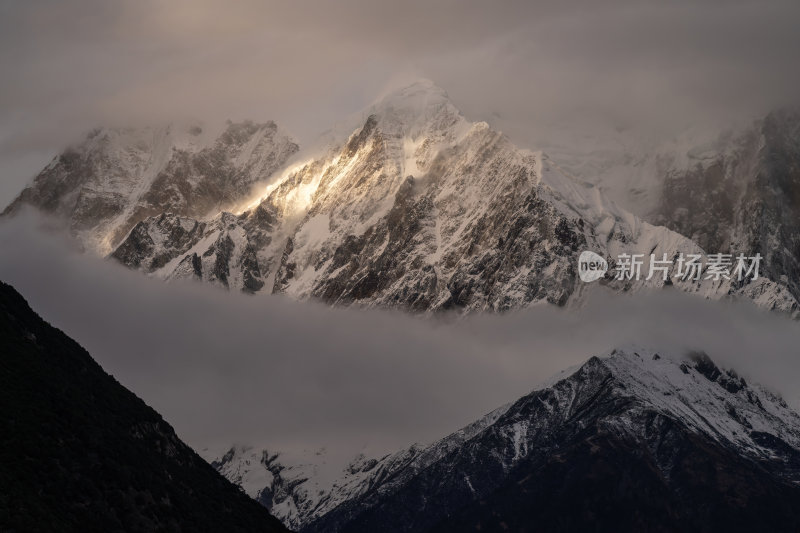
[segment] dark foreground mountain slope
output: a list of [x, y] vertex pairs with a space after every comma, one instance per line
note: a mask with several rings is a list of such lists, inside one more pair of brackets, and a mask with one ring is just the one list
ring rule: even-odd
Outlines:
[[106, 373], [77, 343], [42, 320], [13, 288], [0, 281], [0, 532], [72, 531], [141, 531], [278, 532], [287, 530], [263, 508], [223, 478], [178, 438], [171, 427], [162, 417]]

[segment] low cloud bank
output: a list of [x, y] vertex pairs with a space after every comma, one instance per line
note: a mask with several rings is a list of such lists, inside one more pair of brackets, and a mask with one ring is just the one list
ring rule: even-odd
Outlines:
[[758, 310], [750, 305], [721, 304], [671, 292], [632, 296], [595, 295], [582, 310], [572, 311], [543, 306], [500, 316], [474, 316], [461, 320], [426, 320], [395, 312], [337, 309], [265, 295], [250, 297], [196, 284], [164, 283], [76, 251], [63, 236], [41, 229], [42, 222], [28, 215], [0, 222], [0, 279], [15, 286], [44, 318], [80, 342], [105, 369], [166, 417], [184, 439], [198, 449], [220, 450], [232, 443], [265, 443], [277, 449], [318, 448], [385, 451], [435, 439], [524, 394], [556, 372], [620, 345], [640, 342], [664, 351], [703, 348], [722, 366], [732, 366], [744, 376], [775, 389], [796, 407], [800, 398], [799, 324]]

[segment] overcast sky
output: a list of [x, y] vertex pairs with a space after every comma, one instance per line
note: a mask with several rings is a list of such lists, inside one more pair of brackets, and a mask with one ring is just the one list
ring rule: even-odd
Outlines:
[[799, 406], [800, 358], [800, 331], [792, 320], [757, 311], [752, 304], [723, 305], [692, 296], [661, 291], [657, 295], [595, 299], [581, 310], [570, 312], [550, 305], [501, 316], [477, 316], [450, 324], [377, 310], [364, 312], [289, 301], [270, 295], [245, 296], [202, 285], [166, 284], [70, 248], [66, 239], [36, 231], [37, 223], [26, 216], [0, 223], [0, 249], [15, 252], [0, 254], [0, 279], [15, 286], [38, 313], [81, 343], [104, 368], [163, 415], [191, 446], [221, 450], [232, 444], [258, 444], [286, 450], [327, 448], [351, 456], [365, 446], [371, 452], [388, 451], [444, 436], [493, 409], [521, 397], [556, 372], [621, 345], [639, 343], [660, 350], [704, 349], [722, 366], [731, 366], [750, 381], [760, 382], [784, 394], [795, 407]]
[[674, 0], [670, 2], [616, 0], [476, 1], [463, 0], [298, 2], [173, 0], [0, 1], [0, 202], [4, 205], [60, 149], [97, 125], [136, 125], [178, 118], [278, 120], [303, 143], [346, 115], [363, 108], [388, 88], [417, 77], [428, 77], [446, 89], [468, 118], [492, 121], [524, 146], [539, 142], [564, 123], [578, 129], [584, 121], [596, 120], [611, 126], [670, 132], [691, 122], [759, 113], [770, 107], [791, 102], [799, 93], [800, 3], [795, 0]]

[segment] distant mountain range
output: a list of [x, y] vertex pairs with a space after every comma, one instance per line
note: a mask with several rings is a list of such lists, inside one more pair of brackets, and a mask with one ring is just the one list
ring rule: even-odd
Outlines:
[[263, 508], [222, 477], [176, 436], [174, 430], [162, 417], [106, 373], [83, 348], [59, 330], [44, 322], [12, 287], [0, 282], [0, 531], [7, 532], [198, 532], [277, 532], [288, 531]]
[[[596, 181], [608, 189], [608, 174], [639, 167], [642, 187], [657, 188], [638, 217], [609, 199], [584, 171], [579, 180], [570, 170], [580, 166], [568, 158], [565, 167], [545, 153], [521, 150], [487, 124], [468, 122], [439, 87], [424, 80], [394, 92], [364, 111], [362, 121], [354, 130], [332, 135], [326, 148], [303, 159], [294, 142], [274, 124], [229, 124], [220, 134], [197, 127], [134, 131], [97, 130], [84, 143], [57, 157], [6, 211], [14, 212], [26, 204], [63, 218], [86, 247], [162, 279], [196, 279], [247, 292], [283, 293], [299, 299], [316, 299], [336, 305], [395, 307], [416, 312], [509, 310], [544, 301], [563, 306], [581, 302], [590, 287], [577, 279], [577, 254], [586, 249], [597, 253], [610, 262], [612, 269], [599, 283], [616, 291], [631, 291], [667, 285], [715, 299], [733, 297], [750, 299], [764, 307], [794, 314], [798, 312], [798, 202], [798, 114], [772, 114], [753, 130], [712, 151], [696, 146], [683, 155], [641, 154], [647, 165], [633, 158], [597, 172]], [[675, 260], [679, 253], [761, 253], [764, 258], [760, 279], [681, 281], [672, 266], [667, 280], [617, 281], [612, 270], [620, 253], [644, 253], [646, 274], [650, 254]]]

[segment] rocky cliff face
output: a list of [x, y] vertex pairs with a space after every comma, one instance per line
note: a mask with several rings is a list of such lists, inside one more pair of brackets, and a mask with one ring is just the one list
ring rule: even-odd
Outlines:
[[259, 124], [248, 122], [228, 123], [220, 133], [203, 129], [200, 125], [136, 129], [99, 129], [91, 132], [83, 142], [59, 155], [49, 164], [5, 211], [12, 212], [28, 204], [64, 220], [85, 247], [103, 255], [115, 249], [135, 224], [151, 216], [156, 216], [168, 211], [182, 216], [207, 217], [233, 205], [249, 195], [253, 184], [268, 179], [299, 147], [272, 122]]
[[739, 377], [734, 371], [720, 369], [702, 351], [679, 356], [636, 347], [589, 359], [579, 370], [562, 374], [553, 384], [499, 409], [471, 425], [431, 445], [417, 446], [376, 460], [357, 458], [326, 491], [319, 492], [311, 467], [280, 466], [281, 455], [234, 448], [214, 465], [233, 481], [250, 480], [249, 491], [299, 531], [368, 531], [539, 530], [582, 530], [589, 525], [605, 530], [745, 530], [760, 525], [776, 531], [791, 531], [800, 523], [800, 417], [775, 395]]
[[653, 221], [664, 225], [692, 239], [707, 251], [759, 253], [764, 257], [764, 272], [769, 278], [781, 282], [796, 299], [800, 294], [800, 154], [800, 112], [786, 110], [772, 113], [743, 132], [722, 137], [712, 144], [689, 151], [682, 162], [665, 171], [660, 204], [652, 216]]

